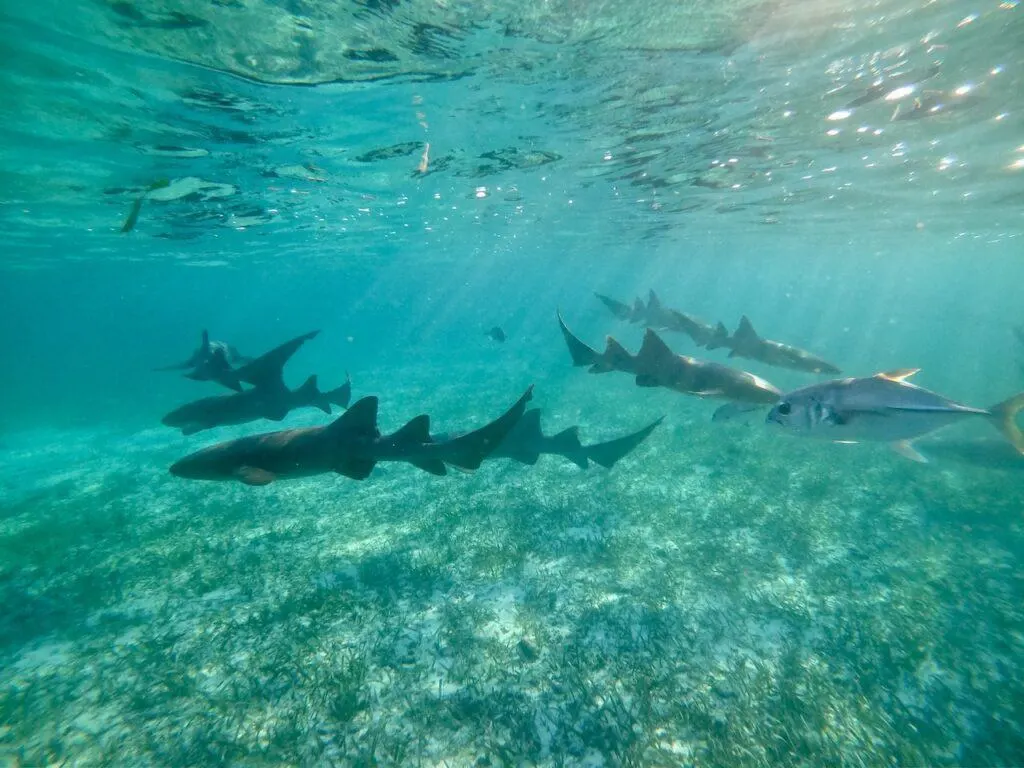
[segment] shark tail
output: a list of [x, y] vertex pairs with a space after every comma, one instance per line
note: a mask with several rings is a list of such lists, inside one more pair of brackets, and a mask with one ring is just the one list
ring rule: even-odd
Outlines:
[[590, 347], [573, 334], [568, 328], [559, 312], [557, 315], [561, 330], [570, 352], [573, 366], [577, 367], [598, 365], [601, 356], [597, 351]]
[[595, 295], [615, 317], [621, 320], [629, 320], [631, 315], [632, 310], [630, 306], [605, 295], [595, 292]]
[[524, 414], [527, 402], [532, 398], [532, 384], [510, 409], [492, 422], [478, 429], [460, 436], [445, 444], [441, 457], [444, 462], [465, 470], [476, 470], [485, 458], [493, 452], [515, 426]]
[[1024, 455], [1024, 436], [1017, 422], [1017, 416], [1024, 408], [1024, 392], [1021, 392], [995, 405], [988, 409], [995, 425], [1003, 434], [1020, 454]]
[[330, 404], [337, 405], [342, 408], [347, 408], [351, 400], [351, 382], [350, 375], [346, 371], [346, 380], [342, 385], [334, 389], [327, 391], [324, 396]]
[[315, 337], [320, 331], [313, 331], [302, 335], [282, 344], [235, 371], [238, 379], [258, 387], [280, 385], [282, 381], [282, 375], [283, 367], [301, 346], [306, 341]]
[[638, 447], [662, 422], [665, 417], [661, 417], [639, 431], [613, 440], [595, 444], [583, 447], [587, 456], [601, 466], [610, 469], [621, 459]]

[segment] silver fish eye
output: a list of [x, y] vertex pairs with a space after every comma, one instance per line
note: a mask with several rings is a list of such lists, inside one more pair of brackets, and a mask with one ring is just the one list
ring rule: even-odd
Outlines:
[[788, 401], [784, 401], [778, 404], [777, 409], [778, 413], [783, 416], [788, 415], [791, 413], [792, 406]]

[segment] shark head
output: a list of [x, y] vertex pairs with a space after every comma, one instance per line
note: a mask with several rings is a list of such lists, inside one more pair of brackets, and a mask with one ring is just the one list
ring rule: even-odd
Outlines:
[[235, 473], [237, 467], [231, 456], [219, 446], [215, 445], [188, 455], [171, 465], [170, 472], [174, 476], [186, 479], [201, 480], [223, 480], [231, 478]]

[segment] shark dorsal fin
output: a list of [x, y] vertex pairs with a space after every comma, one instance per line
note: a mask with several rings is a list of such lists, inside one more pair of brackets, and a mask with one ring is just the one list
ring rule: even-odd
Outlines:
[[339, 440], [351, 438], [375, 439], [378, 435], [377, 425], [378, 401], [377, 396], [368, 396], [360, 399], [349, 409], [327, 427], [328, 434]]
[[659, 298], [653, 289], [649, 290], [648, 303], [648, 308], [655, 309], [661, 309], [661, 303]]
[[422, 414], [412, 419], [403, 426], [391, 436], [391, 440], [397, 444], [404, 443], [421, 444], [431, 442], [429, 431], [430, 423], [430, 417], [426, 414]]
[[636, 362], [639, 367], [648, 370], [652, 367], [657, 367], [673, 360], [675, 355], [658, 334], [649, 328], [647, 328], [641, 347], [636, 356]]
[[617, 369], [615, 364], [628, 366], [633, 356], [615, 339], [611, 336], [606, 337], [606, 345], [604, 353], [604, 361], [611, 366], [612, 369]]
[[905, 381], [920, 371], [920, 368], [909, 368], [907, 369], [898, 369], [879, 373], [875, 375], [875, 378], [886, 380], [893, 382], [900, 383]]
[[204, 329], [201, 334], [201, 349], [204, 353], [208, 353], [210, 345], [209, 336], [208, 330]]
[[583, 448], [579, 439], [579, 427], [574, 425], [563, 430], [554, 435], [549, 439], [552, 447], [560, 451], [577, 451]]
[[740, 320], [739, 325], [735, 334], [734, 337], [740, 338], [755, 339], [759, 338], [751, 322], [747, 316], [743, 315]]

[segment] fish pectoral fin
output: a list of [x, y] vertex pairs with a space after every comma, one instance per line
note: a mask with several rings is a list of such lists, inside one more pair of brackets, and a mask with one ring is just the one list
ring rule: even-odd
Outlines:
[[890, 371], [882, 372], [875, 374], [875, 378], [878, 378], [898, 383], [910, 378], [920, 371], [920, 368], [909, 368], [907, 369], [898, 369]]
[[834, 440], [831, 442], [838, 444], [844, 444], [848, 445], [857, 444], [858, 442], [859, 441], [851, 440]]
[[373, 459], [347, 458], [337, 464], [335, 468], [336, 472], [352, 479], [359, 480], [366, 479], [371, 473], [376, 463]]
[[892, 443], [892, 447], [897, 453], [906, 458], [919, 463], [929, 463], [929, 460], [915, 448], [909, 440], [904, 440]]
[[235, 471], [236, 477], [242, 482], [248, 485], [255, 486], [264, 486], [276, 480], [276, 475], [268, 471], [259, 468], [248, 466], [243, 466]]
[[692, 392], [693, 395], [700, 397], [719, 397], [725, 394], [724, 390], [720, 389], [714, 389], [700, 390]]

